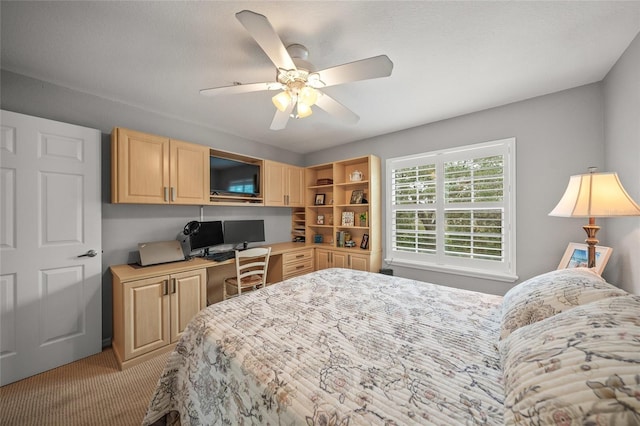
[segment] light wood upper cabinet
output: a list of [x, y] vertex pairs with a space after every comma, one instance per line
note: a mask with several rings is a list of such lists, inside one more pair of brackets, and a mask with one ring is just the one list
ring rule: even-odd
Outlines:
[[265, 191], [265, 206], [272, 206], [304, 207], [304, 169], [299, 167], [272, 161], [264, 161]]
[[209, 175], [210, 166], [209, 155], [209, 147], [172, 139], [170, 143], [170, 202], [180, 204], [195, 204], [202, 205], [209, 202], [209, 184], [210, 180]]
[[112, 203], [167, 204], [207, 204], [209, 200], [209, 148], [204, 146], [121, 128], [115, 128], [112, 133], [111, 149], [112, 153]]

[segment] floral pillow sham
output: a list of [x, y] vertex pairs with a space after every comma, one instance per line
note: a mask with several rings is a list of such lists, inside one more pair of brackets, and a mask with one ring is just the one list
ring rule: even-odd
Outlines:
[[630, 295], [596, 301], [570, 310], [514, 331], [510, 336], [500, 342], [505, 388], [505, 425], [532, 425], [552, 424], [573, 425], [640, 425], [640, 297]]
[[593, 301], [611, 297], [624, 295], [628, 293], [608, 283], [589, 268], [574, 268], [557, 270], [534, 277], [517, 285], [506, 293], [503, 300], [500, 339], [504, 339], [515, 330], [523, 326], [539, 321], [570, 309]]

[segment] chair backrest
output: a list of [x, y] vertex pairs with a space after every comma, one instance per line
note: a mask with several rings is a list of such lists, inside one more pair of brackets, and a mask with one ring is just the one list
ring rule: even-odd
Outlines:
[[240, 282], [248, 278], [252, 280], [261, 279], [261, 284], [266, 286], [266, 281], [268, 264], [271, 251], [271, 247], [261, 248], [253, 248], [240, 251], [236, 251], [236, 276], [238, 281]]

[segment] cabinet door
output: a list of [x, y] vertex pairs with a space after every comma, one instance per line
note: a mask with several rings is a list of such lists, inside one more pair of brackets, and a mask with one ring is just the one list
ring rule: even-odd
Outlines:
[[170, 336], [171, 342], [177, 341], [191, 319], [201, 310], [206, 307], [206, 269], [200, 269], [171, 275], [170, 280], [171, 317]]
[[289, 166], [286, 168], [287, 182], [287, 196], [288, 206], [295, 207], [304, 207], [304, 170], [305, 169], [293, 166]]
[[332, 265], [330, 266], [337, 268], [347, 268], [349, 267], [348, 258], [349, 255], [343, 252], [337, 251], [333, 251], [332, 254]]
[[264, 168], [265, 183], [264, 194], [264, 201], [266, 206], [285, 206], [285, 194], [286, 196], [285, 183], [286, 177], [285, 172], [286, 164], [270, 161], [264, 161]]
[[315, 251], [316, 253], [315, 270], [319, 270], [326, 269], [330, 267], [330, 261], [329, 263], [331, 251], [326, 249], [321, 249], [317, 248]]
[[170, 313], [169, 298], [165, 296], [168, 292], [169, 276], [163, 276], [129, 282], [124, 284], [124, 315], [125, 339], [124, 358], [128, 360], [161, 347], [168, 345], [170, 341], [169, 327]]
[[169, 139], [117, 127], [112, 135], [112, 203], [134, 203], [163, 204], [169, 202]]
[[350, 254], [350, 268], [356, 270], [369, 271], [369, 255], [354, 254]]
[[178, 204], [194, 204], [201, 205], [209, 203], [210, 170], [209, 153], [209, 147], [176, 140], [170, 140], [170, 202]]

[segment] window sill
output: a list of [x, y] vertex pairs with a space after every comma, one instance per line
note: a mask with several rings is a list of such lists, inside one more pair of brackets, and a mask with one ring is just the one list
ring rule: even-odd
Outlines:
[[405, 267], [459, 275], [477, 278], [488, 279], [505, 282], [514, 282], [518, 279], [517, 275], [495, 271], [490, 271], [457, 266], [439, 265], [400, 259], [389, 258], [384, 260], [389, 265]]

